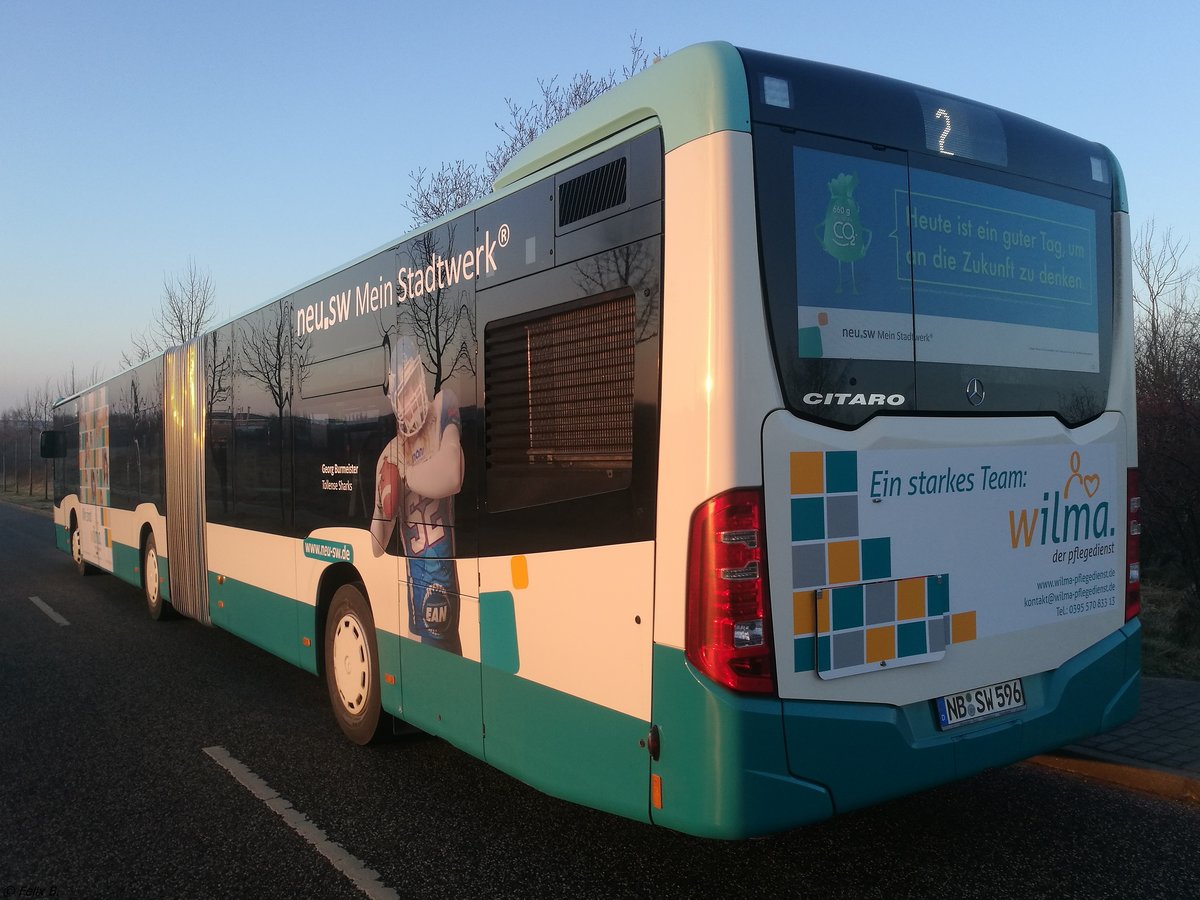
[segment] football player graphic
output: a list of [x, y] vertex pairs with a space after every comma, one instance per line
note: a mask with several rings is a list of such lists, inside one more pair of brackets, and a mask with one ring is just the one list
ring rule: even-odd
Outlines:
[[371, 532], [381, 548], [387, 549], [397, 526], [400, 530], [403, 556], [407, 557], [409, 629], [424, 642], [461, 655], [459, 632], [459, 590], [454, 559], [454, 496], [462, 489], [464, 469], [459, 404], [452, 390], [444, 388], [428, 398], [425, 371], [412, 339], [404, 337], [394, 340], [384, 338], [386, 368], [384, 389], [396, 418], [397, 434], [382, 451], [376, 467], [376, 490]]

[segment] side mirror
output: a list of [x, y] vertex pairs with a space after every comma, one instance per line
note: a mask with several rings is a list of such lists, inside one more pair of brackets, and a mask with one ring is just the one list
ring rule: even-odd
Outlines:
[[66, 458], [66, 446], [65, 435], [62, 431], [49, 430], [40, 432], [40, 456], [45, 459], [55, 459]]

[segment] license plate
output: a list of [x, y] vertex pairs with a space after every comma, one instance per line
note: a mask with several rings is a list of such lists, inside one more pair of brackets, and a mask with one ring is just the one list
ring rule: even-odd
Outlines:
[[1006, 714], [1025, 707], [1025, 696], [1020, 678], [942, 697], [936, 700], [940, 727], [945, 730], [983, 719]]

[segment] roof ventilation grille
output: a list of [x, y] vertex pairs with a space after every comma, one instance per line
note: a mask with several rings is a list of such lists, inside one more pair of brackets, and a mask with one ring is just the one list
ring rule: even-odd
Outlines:
[[621, 157], [563, 183], [560, 187], [558, 227], [563, 227], [625, 203], [627, 194], [627, 158]]

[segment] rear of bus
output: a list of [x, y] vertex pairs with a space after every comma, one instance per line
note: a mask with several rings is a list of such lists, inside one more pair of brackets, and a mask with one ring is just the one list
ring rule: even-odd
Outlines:
[[[741, 51], [749, 94], [750, 134], [723, 132], [667, 153], [662, 435], [654, 711], [661, 751], [653, 765], [655, 822], [726, 838], [779, 830], [1019, 760], [1121, 724], [1136, 710], [1139, 672], [1136, 451], [1127, 209], [1119, 168], [1105, 148], [1011, 114], [930, 90], [834, 67]], [[670, 651], [668, 570], [686, 572], [683, 666]], [[691, 473], [710, 490], [687, 503], [688, 521], [668, 511]], [[680, 290], [709, 298], [701, 323], [679, 321]], [[704, 259], [687, 251], [705, 229], [723, 249]], [[673, 417], [674, 396], [695, 396], [683, 420]], [[680, 385], [703, 377], [703, 393]]]

